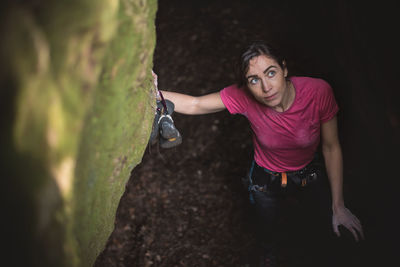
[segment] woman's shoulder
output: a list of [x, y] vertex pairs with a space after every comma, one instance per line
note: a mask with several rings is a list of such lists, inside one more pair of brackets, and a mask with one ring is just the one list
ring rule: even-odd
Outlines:
[[299, 87], [306, 87], [311, 89], [315, 88], [319, 88], [330, 87], [329, 83], [323, 79], [321, 78], [312, 77], [298, 76], [294, 76], [290, 77], [290, 79], [295, 86], [297, 85]]
[[253, 106], [249, 104], [254, 102], [254, 101], [252, 97], [245, 88], [238, 87], [235, 83], [231, 85], [226, 87], [220, 91], [220, 96], [222, 101], [229, 112], [233, 114], [238, 113], [244, 114], [248, 110], [249, 106]]
[[297, 91], [300, 95], [304, 95], [306, 97], [314, 97], [328, 95], [332, 93], [332, 89], [329, 83], [325, 80], [321, 78], [309, 77], [293, 76], [295, 77], [289, 77]]
[[239, 88], [237, 84], [232, 84], [230, 85], [229, 85], [223, 88], [222, 90], [235, 91], [239, 91], [244, 92], [244, 88], [240, 87]]
[[221, 90], [221, 94], [228, 95], [235, 97], [242, 97], [246, 98], [250, 96], [249, 95], [245, 89], [246, 88], [240, 87], [238, 87], [237, 84], [233, 84], [226, 87]]

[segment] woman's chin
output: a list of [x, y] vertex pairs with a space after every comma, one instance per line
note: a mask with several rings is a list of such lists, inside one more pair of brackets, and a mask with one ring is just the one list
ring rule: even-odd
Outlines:
[[273, 100], [267, 100], [269, 99], [261, 98], [263, 99], [259, 99], [259, 102], [268, 107], [275, 109], [279, 109], [280, 103], [277, 98], [271, 99]]

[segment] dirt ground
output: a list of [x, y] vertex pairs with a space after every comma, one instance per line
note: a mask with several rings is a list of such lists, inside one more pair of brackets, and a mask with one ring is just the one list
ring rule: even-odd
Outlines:
[[[251, 132], [245, 117], [233, 116], [225, 111], [210, 115], [186, 116], [174, 113], [173, 118], [183, 137], [183, 143], [174, 149], [161, 149], [156, 145], [147, 148], [141, 164], [134, 169], [118, 208], [114, 230], [104, 250], [95, 263], [95, 267], [135, 266], [247, 266], [251, 263], [255, 248], [255, 234], [252, 230], [252, 222], [246, 195], [239, 179], [246, 174], [250, 163], [252, 150]], [[159, 6], [156, 22], [157, 42], [154, 58], [154, 69], [159, 77], [159, 88], [195, 95], [215, 92], [233, 83], [234, 75], [232, 65], [239, 48], [249, 40], [263, 39], [280, 45], [289, 56], [293, 56], [297, 60], [288, 62], [289, 71], [300, 73], [310, 70], [314, 75], [325, 74], [309, 60], [310, 54], [298, 52], [304, 49], [284, 40], [290, 33], [292, 39], [297, 37], [293, 14], [298, 11], [286, 1], [268, 3], [260, 7], [261, 1], [193, 1], [161, 0]], [[318, 27], [317, 23], [310, 18], [305, 18], [302, 26]], [[281, 266], [289, 266], [289, 259], [283, 258]]]

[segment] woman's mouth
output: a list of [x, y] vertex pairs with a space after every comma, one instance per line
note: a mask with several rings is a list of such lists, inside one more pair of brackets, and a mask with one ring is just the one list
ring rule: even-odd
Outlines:
[[267, 97], [264, 97], [264, 100], [269, 101], [270, 101], [276, 98], [277, 94], [278, 93], [276, 93], [272, 95]]

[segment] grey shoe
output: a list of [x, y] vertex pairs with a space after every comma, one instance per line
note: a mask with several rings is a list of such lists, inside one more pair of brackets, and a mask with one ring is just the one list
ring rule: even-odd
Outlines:
[[150, 144], [154, 146], [159, 136], [160, 142], [160, 146], [163, 148], [170, 148], [178, 145], [182, 143], [182, 137], [179, 132], [176, 128], [174, 124], [173, 120], [171, 116], [174, 110], [174, 103], [168, 100], [165, 100], [165, 106], [161, 101], [157, 101], [157, 108], [150, 137]]
[[159, 112], [156, 111], [155, 116], [153, 123], [152, 130], [149, 141], [151, 145], [153, 145], [157, 142], [157, 138], [159, 134], [159, 124], [158, 124], [160, 116]]
[[159, 126], [160, 122], [160, 118], [161, 116], [170, 115], [172, 114], [174, 110], [174, 105], [172, 101], [166, 100], [165, 103], [166, 103], [167, 111], [166, 111], [164, 106], [161, 101], [157, 101], [157, 106], [153, 123], [152, 130], [149, 141], [151, 145], [154, 145], [157, 141], [157, 137], [159, 136], [160, 128]]
[[165, 139], [177, 138], [180, 135], [174, 124], [172, 117], [169, 115], [162, 115], [159, 121], [160, 132], [161, 136]]
[[182, 137], [179, 132], [180, 131], [176, 131], [177, 135], [177, 136], [172, 138], [166, 139], [162, 137], [160, 137], [160, 146], [163, 148], [170, 148], [175, 147], [181, 144], [182, 142]]

